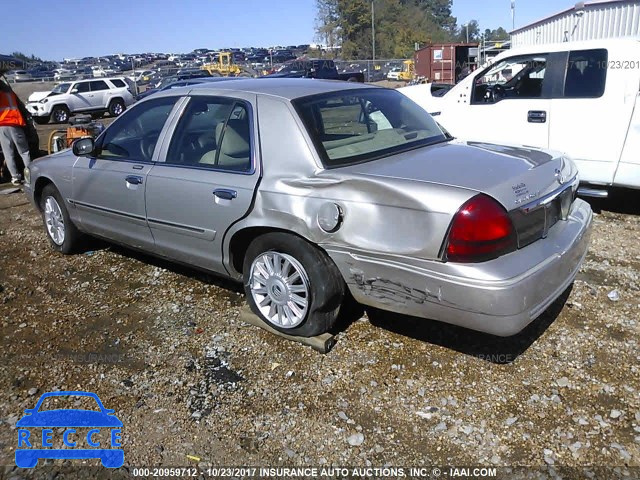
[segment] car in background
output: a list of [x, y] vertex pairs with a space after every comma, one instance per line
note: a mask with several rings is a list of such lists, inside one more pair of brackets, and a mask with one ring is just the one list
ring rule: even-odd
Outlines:
[[140, 84], [147, 82], [152, 75], [155, 74], [155, 70], [141, 70], [143, 71], [136, 72], [128, 77], [129, 78], [133, 81]]
[[541, 314], [571, 285], [587, 253], [592, 215], [589, 204], [575, 197], [578, 181], [576, 166], [560, 154], [539, 149], [456, 140], [447, 134], [428, 113], [396, 90], [345, 82], [283, 78], [271, 80], [241, 79], [162, 92], [136, 104], [96, 139], [78, 139], [71, 149], [30, 164], [24, 191], [43, 217], [44, 232], [53, 249], [67, 255], [80, 245], [82, 232], [243, 282], [249, 307], [269, 326], [292, 335], [314, 336], [331, 330], [348, 296], [367, 306], [454, 324], [500, 336], [515, 335]]
[[279, 67], [276, 73], [272, 73], [260, 78], [308, 78], [334, 80], [343, 80], [351, 82], [355, 82], [364, 83], [364, 76], [362, 72], [356, 71], [338, 72], [337, 68], [333, 60], [315, 59], [307, 59], [303, 60], [296, 60], [285, 63]]
[[393, 81], [397, 81], [399, 80], [399, 76], [402, 70], [402, 69], [398, 67], [394, 67], [396, 68], [393, 68], [388, 72], [386, 77], [388, 81], [389, 80]]
[[183, 80], [194, 78], [210, 77], [211, 75], [209, 71], [198, 68], [184, 68], [177, 71], [176, 75], [178, 79]]
[[37, 100], [34, 98], [25, 105], [37, 124], [47, 124], [50, 120], [54, 123], [66, 123], [71, 115], [77, 113], [90, 113], [97, 116], [107, 113], [114, 117], [120, 115], [127, 107], [135, 102], [130, 86], [125, 78], [120, 77], [93, 79], [60, 83], [51, 91]]
[[636, 38], [612, 38], [549, 44], [536, 44], [510, 49], [497, 55], [492, 63], [473, 71], [444, 94], [434, 93], [428, 85], [417, 85], [398, 90], [437, 117], [439, 123], [456, 137], [493, 143], [507, 138], [511, 142], [563, 152], [572, 158], [580, 170], [581, 196], [608, 197], [609, 189], [618, 187], [640, 189], [640, 69], [637, 61], [629, 63], [629, 59], [640, 59], [640, 41]]
[[30, 73], [25, 70], [13, 70], [5, 73], [5, 77], [10, 81], [17, 82], [21, 82], [32, 81], [33, 79]]

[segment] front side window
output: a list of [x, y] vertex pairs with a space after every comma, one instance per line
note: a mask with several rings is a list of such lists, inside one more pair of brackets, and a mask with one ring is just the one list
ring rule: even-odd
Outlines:
[[326, 168], [338, 167], [372, 160], [404, 151], [444, 141], [448, 138], [428, 113], [401, 93], [390, 89], [366, 89], [342, 91], [302, 98], [293, 102]]
[[605, 88], [607, 71], [608, 53], [606, 49], [596, 49], [592, 50], [574, 51], [569, 53], [564, 89], [564, 98], [597, 98], [603, 95]]
[[52, 93], [55, 94], [62, 94], [67, 93], [71, 84], [69, 83], [61, 83], [59, 84], [53, 88]]
[[130, 160], [149, 163], [152, 159], [157, 141], [162, 130], [174, 105], [179, 97], [166, 97], [145, 102], [124, 113], [121, 118], [105, 131], [98, 149], [100, 158], [116, 160]]
[[175, 131], [167, 156], [166, 163], [174, 165], [227, 170], [241, 172], [249, 172], [252, 166], [251, 155], [250, 116], [248, 108], [245, 103], [231, 99], [214, 97], [202, 97], [192, 97]]
[[86, 93], [90, 91], [89, 82], [79, 82], [81, 83], [76, 83], [72, 89], [72, 93]]
[[512, 57], [498, 62], [484, 71], [476, 78], [475, 82], [472, 102], [476, 104], [487, 103], [495, 103], [504, 99], [523, 99], [542, 98], [547, 70], [547, 55], [528, 55], [526, 56]]

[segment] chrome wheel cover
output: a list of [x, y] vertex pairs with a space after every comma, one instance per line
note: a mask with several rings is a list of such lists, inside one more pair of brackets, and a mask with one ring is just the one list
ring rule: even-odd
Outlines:
[[120, 103], [115, 103], [112, 108], [112, 110], [113, 114], [117, 116], [121, 114], [123, 111], [123, 105]]
[[49, 236], [56, 245], [60, 246], [64, 243], [65, 237], [65, 229], [64, 218], [60, 206], [54, 197], [50, 196], [46, 198], [44, 213], [45, 223]]
[[281, 328], [288, 329], [294, 328], [301, 324], [306, 317], [310, 301], [310, 287], [308, 277], [304, 268], [296, 259], [286, 254], [270, 251], [259, 255], [253, 262], [250, 270], [249, 285], [252, 297], [261, 314], [273, 324]]

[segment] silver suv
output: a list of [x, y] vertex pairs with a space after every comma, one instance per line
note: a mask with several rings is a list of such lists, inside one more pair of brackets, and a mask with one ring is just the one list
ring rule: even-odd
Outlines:
[[97, 118], [108, 112], [113, 117], [120, 115], [130, 105], [136, 101], [132, 94], [127, 79], [120, 77], [115, 78], [90, 79], [73, 82], [64, 82], [57, 85], [50, 93], [36, 101], [29, 101], [25, 106], [38, 124], [47, 124], [51, 119], [53, 123], [66, 123], [71, 115], [79, 112], [90, 113]]

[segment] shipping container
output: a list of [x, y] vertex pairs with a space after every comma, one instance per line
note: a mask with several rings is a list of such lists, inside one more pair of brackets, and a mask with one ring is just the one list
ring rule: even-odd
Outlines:
[[417, 76], [426, 78], [430, 82], [455, 84], [459, 80], [461, 76], [468, 72], [477, 66], [478, 43], [443, 43], [430, 45], [416, 51], [414, 56], [415, 64], [415, 71]]

